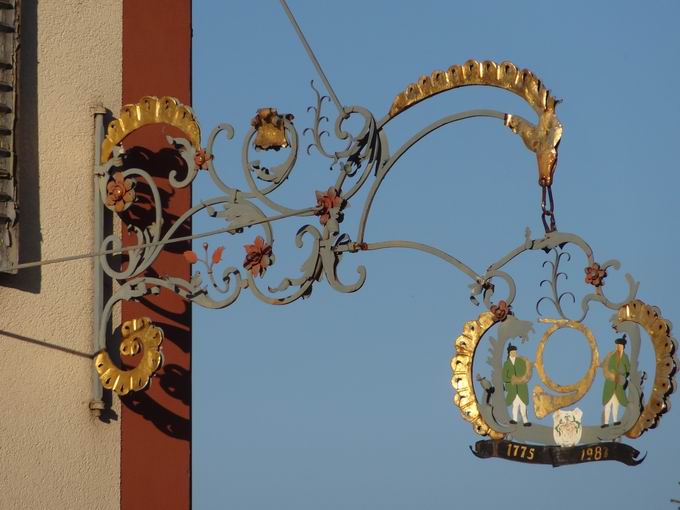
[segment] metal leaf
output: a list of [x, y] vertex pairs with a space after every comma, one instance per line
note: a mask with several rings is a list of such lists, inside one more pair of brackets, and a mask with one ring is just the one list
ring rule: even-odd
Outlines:
[[219, 246], [221, 247], [216, 248], [212, 256], [212, 263], [215, 264], [219, 263], [222, 259], [222, 254], [225, 248], [223, 246]]

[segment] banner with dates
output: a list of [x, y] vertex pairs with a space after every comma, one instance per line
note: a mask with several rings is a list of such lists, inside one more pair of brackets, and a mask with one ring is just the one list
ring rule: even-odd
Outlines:
[[498, 441], [491, 440], [477, 441], [474, 447], [470, 447], [473, 454], [480, 458], [501, 458], [514, 461], [535, 464], [550, 464], [554, 467], [573, 464], [604, 461], [617, 461], [632, 466], [640, 464], [645, 458], [636, 459], [641, 453], [627, 444], [616, 442], [610, 442], [570, 447], [529, 445], [502, 440]]

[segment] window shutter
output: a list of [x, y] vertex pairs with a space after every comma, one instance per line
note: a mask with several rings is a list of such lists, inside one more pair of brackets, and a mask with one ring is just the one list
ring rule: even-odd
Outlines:
[[16, 194], [17, 185], [16, 180], [16, 160], [14, 139], [17, 97], [19, 32], [19, 0], [0, 0], [0, 267], [18, 263], [18, 224]]

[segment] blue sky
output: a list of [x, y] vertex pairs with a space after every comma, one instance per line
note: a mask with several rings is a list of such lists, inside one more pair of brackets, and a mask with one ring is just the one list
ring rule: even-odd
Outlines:
[[[554, 468], [476, 459], [467, 448], [479, 439], [452, 403], [450, 362], [454, 342], [464, 323], [481, 311], [469, 303], [468, 278], [437, 259], [418, 252], [387, 250], [350, 255], [342, 261], [341, 276], [350, 281], [358, 264], [367, 266], [366, 286], [354, 294], [341, 294], [319, 281], [310, 299], [279, 307], [265, 305], [246, 292], [229, 308], [217, 311], [194, 308], [193, 499], [198, 509], [444, 509], [468, 503], [482, 509], [505, 505], [514, 508], [671, 508], [670, 497], [679, 497], [680, 411], [671, 409], [658, 428], [629, 443], [649, 456], [637, 469], [613, 462]], [[612, 271], [607, 281], [612, 297], [623, 297], [623, 274], [629, 272], [641, 283], [638, 297], [661, 308], [667, 319], [680, 321], [678, 250], [680, 245], [677, 150], [679, 129], [678, 2], [430, 2], [371, 1], [315, 2], [290, 0], [290, 5], [343, 105], [363, 105], [379, 119], [386, 114], [395, 95], [422, 75], [470, 59], [510, 60], [535, 72], [562, 102], [557, 109], [564, 128], [554, 189], [559, 230], [580, 234], [593, 248], [596, 260], [620, 259], [622, 271]], [[474, 119], [441, 129], [414, 147], [394, 168], [378, 194], [367, 229], [368, 242], [403, 239], [432, 244], [480, 271], [522, 242], [525, 226], [541, 234], [535, 158], [498, 120]], [[242, 140], [257, 109], [268, 105], [293, 114], [303, 147], [312, 141], [301, 133], [314, 119], [305, 109], [315, 102], [310, 80], [320, 81], [277, 0], [255, 2], [194, 0], [193, 106], [206, 136], [221, 121], [235, 126], [235, 140], [217, 144], [215, 164], [225, 182], [244, 188], [240, 158]], [[468, 88], [443, 94], [406, 112], [386, 128], [391, 151], [430, 122], [453, 112], [488, 107], [535, 118], [518, 97], [498, 89]], [[289, 207], [314, 206], [314, 191], [327, 189], [337, 178], [324, 158], [301, 151], [295, 171], [274, 197]], [[586, 368], [587, 345], [577, 336], [563, 335], [546, 350], [546, 365], [562, 385], [573, 382]], [[524, 255], [511, 269], [520, 286], [515, 309], [522, 319], [535, 320], [539, 281], [547, 276], [542, 252]], [[305, 221], [296, 218], [275, 225], [276, 262], [264, 280], [274, 286], [285, 276], [294, 276], [308, 253], [294, 246], [294, 233]], [[224, 245], [227, 263], [240, 266], [244, 248], [259, 232], [252, 229], [241, 235], [211, 239], [211, 246]], [[604, 355], [613, 341], [605, 312], [594, 314], [591, 325]], [[342, 227], [354, 235], [365, 192], [347, 209]], [[575, 256], [567, 287], [582, 293], [583, 260]], [[585, 421], [596, 422], [599, 380], [584, 403]], [[219, 194], [204, 174], [194, 188], [194, 201]], [[200, 217], [194, 222], [194, 232], [219, 228], [218, 220]], [[650, 371], [649, 343], [642, 364]], [[328, 103], [326, 113], [334, 121], [334, 107]]]

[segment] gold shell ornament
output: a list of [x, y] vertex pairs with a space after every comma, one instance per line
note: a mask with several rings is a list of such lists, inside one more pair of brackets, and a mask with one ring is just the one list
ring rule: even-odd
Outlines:
[[123, 106], [118, 117], [109, 124], [106, 136], [101, 145], [101, 163], [108, 161], [112, 155], [113, 147], [121, 143], [124, 138], [136, 130], [147, 125], [156, 124], [166, 124], [181, 130], [196, 150], [200, 150], [200, 128], [190, 107], [183, 105], [178, 99], [167, 96], [159, 98], [152, 96], [145, 96], [137, 103]]
[[162, 363], [161, 343], [164, 335], [161, 329], [153, 325], [152, 321], [146, 317], [124, 322], [121, 328], [122, 340], [120, 344], [120, 353], [124, 356], [133, 356], [142, 351], [142, 356], [138, 365], [130, 370], [123, 370], [115, 365], [105, 350], [100, 351], [94, 359], [95, 367], [104, 388], [109, 389], [121, 396], [131, 391], [138, 391], [147, 387], [153, 374], [159, 369]]

